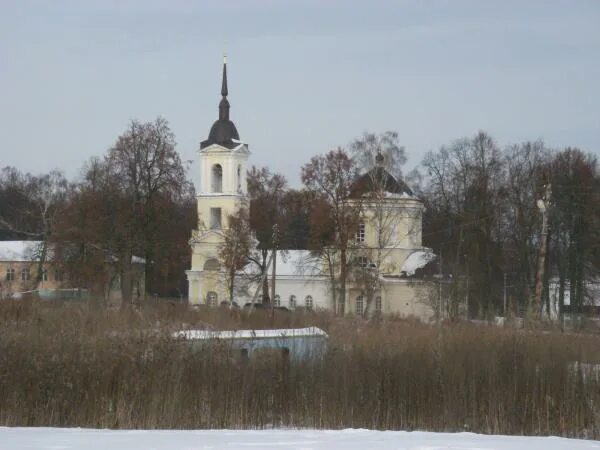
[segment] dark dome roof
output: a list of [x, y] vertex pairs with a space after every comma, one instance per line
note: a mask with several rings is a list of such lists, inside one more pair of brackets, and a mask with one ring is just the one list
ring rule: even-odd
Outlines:
[[402, 180], [398, 180], [384, 169], [383, 167], [377, 166], [355, 180], [351, 186], [350, 191], [350, 197], [355, 198], [360, 197], [368, 193], [377, 192], [380, 188], [385, 192], [396, 194], [404, 194], [413, 195], [412, 191]]
[[239, 140], [239, 134], [233, 122], [227, 119], [220, 119], [215, 121], [210, 130], [208, 139], [201, 143], [201, 148], [204, 148], [213, 144], [217, 144], [229, 148], [236, 148], [240, 143], [234, 143], [231, 139]]

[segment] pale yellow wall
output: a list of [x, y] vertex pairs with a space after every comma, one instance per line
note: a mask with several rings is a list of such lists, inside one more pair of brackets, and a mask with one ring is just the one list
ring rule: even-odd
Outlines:
[[198, 220], [199, 221], [198, 228], [200, 230], [205, 230], [210, 228], [210, 208], [221, 208], [222, 228], [228, 228], [228, 216], [234, 214], [243, 203], [243, 199], [238, 196], [226, 196], [197, 196]]
[[[47, 273], [47, 281], [41, 280], [37, 281], [39, 263], [35, 262], [12, 262], [0, 261], [0, 298], [12, 294], [16, 294], [36, 289], [41, 290], [70, 289], [85, 288], [82, 286], [77, 286], [71, 283], [66, 272], [62, 270], [62, 281], [57, 281], [55, 276], [56, 272], [61, 272], [57, 265], [51, 262], [46, 262], [43, 266]], [[135, 264], [132, 266], [133, 272], [133, 284], [136, 288], [139, 286], [139, 298], [145, 298], [145, 268], [143, 264]], [[118, 277], [114, 277], [112, 286], [109, 286], [109, 299], [121, 300], [120, 287]], [[15, 272], [15, 277], [13, 281], [7, 281], [7, 270], [10, 266]], [[29, 280], [21, 280], [21, 270], [24, 268], [29, 268]], [[137, 299], [137, 290], [134, 293]]]
[[[246, 180], [248, 152], [247, 147], [243, 145], [236, 149], [228, 149], [215, 144], [200, 151], [200, 171], [201, 179], [199, 193], [197, 197], [198, 225], [197, 230], [193, 231], [190, 243], [192, 250], [192, 267], [187, 273], [189, 288], [189, 301], [194, 304], [205, 304], [208, 291], [217, 292], [219, 302], [229, 299], [226, 281], [223, 272], [204, 271], [204, 265], [207, 260], [213, 258], [218, 259], [219, 247], [223, 240], [222, 231], [228, 228], [228, 216], [235, 214], [240, 207], [246, 206], [247, 184]], [[222, 188], [220, 193], [213, 192], [212, 185], [212, 169], [215, 164], [219, 164], [222, 168]], [[221, 230], [211, 230], [211, 208], [221, 208]]]
[[[9, 293], [15, 293], [27, 291], [36, 288], [36, 285], [39, 264], [35, 262], [14, 262], [0, 261], [0, 295], [5, 295]], [[63, 274], [63, 281], [55, 281], [55, 272], [58, 270], [50, 263], [45, 263], [44, 268], [47, 272], [48, 281], [40, 281], [37, 284], [37, 289], [53, 289], [62, 288], [68, 285], [66, 274]], [[29, 268], [29, 280], [25, 281], [21, 280], [21, 272], [23, 268]], [[7, 268], [14, 268], [14, 281], [7, 281]]]
[[[421, 246], [422, 214], [424, 207], [420, 201], [412, 199], [385, 199], [382, 203], [376, 204], [365, 202], [362, 206], [362, 217], [365, 224], [366, 238], [365, 246], [373, 248], [378, 248], [380, 243], [378, 239], [379, 229], [383, 229], [383, 242], [386, 247], [393, 247], [412, 248]], [[378, 225], [381, 216], [382, 226]], [[394, 226], [395, 231], [391, 230]]]

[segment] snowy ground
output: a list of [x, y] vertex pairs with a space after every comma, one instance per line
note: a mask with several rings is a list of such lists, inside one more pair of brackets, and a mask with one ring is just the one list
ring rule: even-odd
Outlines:
[[325, 431], [309, 430], [275, 430], [253, 431], [214, 430], [200, 431], [125, 431], [53, 428], [0, 428], [0, 450], [15, 450], [167, 450], [250, 449], [321, 450], [506, 450], [537, 450], [600, 449], [600, 441], [588, 441], [549, 437], [490, 436], [467, 433], [449, 434], [443, 433], [355, 430]]

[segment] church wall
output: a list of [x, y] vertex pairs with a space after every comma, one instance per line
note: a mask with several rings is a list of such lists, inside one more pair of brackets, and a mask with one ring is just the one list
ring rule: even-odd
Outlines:
[[331, 309], [331, 294], [329, 288], [330, 285], [329, 280], [321, 278], [311, 280], [301, 277], [283, 277], [276, 280], [276, 295], [279, 295], [281, 299], [281, 306], [290, 307], [289, 299], [291, 295], [296, 295], [296, 305], [299, 307], [305, 307], [306, 296], [310, 295], [313, 300], [313, 309], [317, 310], [322, 309]]

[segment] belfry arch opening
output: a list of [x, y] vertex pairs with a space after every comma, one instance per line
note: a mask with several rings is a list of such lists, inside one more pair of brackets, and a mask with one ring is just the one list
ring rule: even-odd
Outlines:
[[223, 170], [221, 164], [213, 164], [211, 172], [211, 189], [213, 193], [223, 193]]

